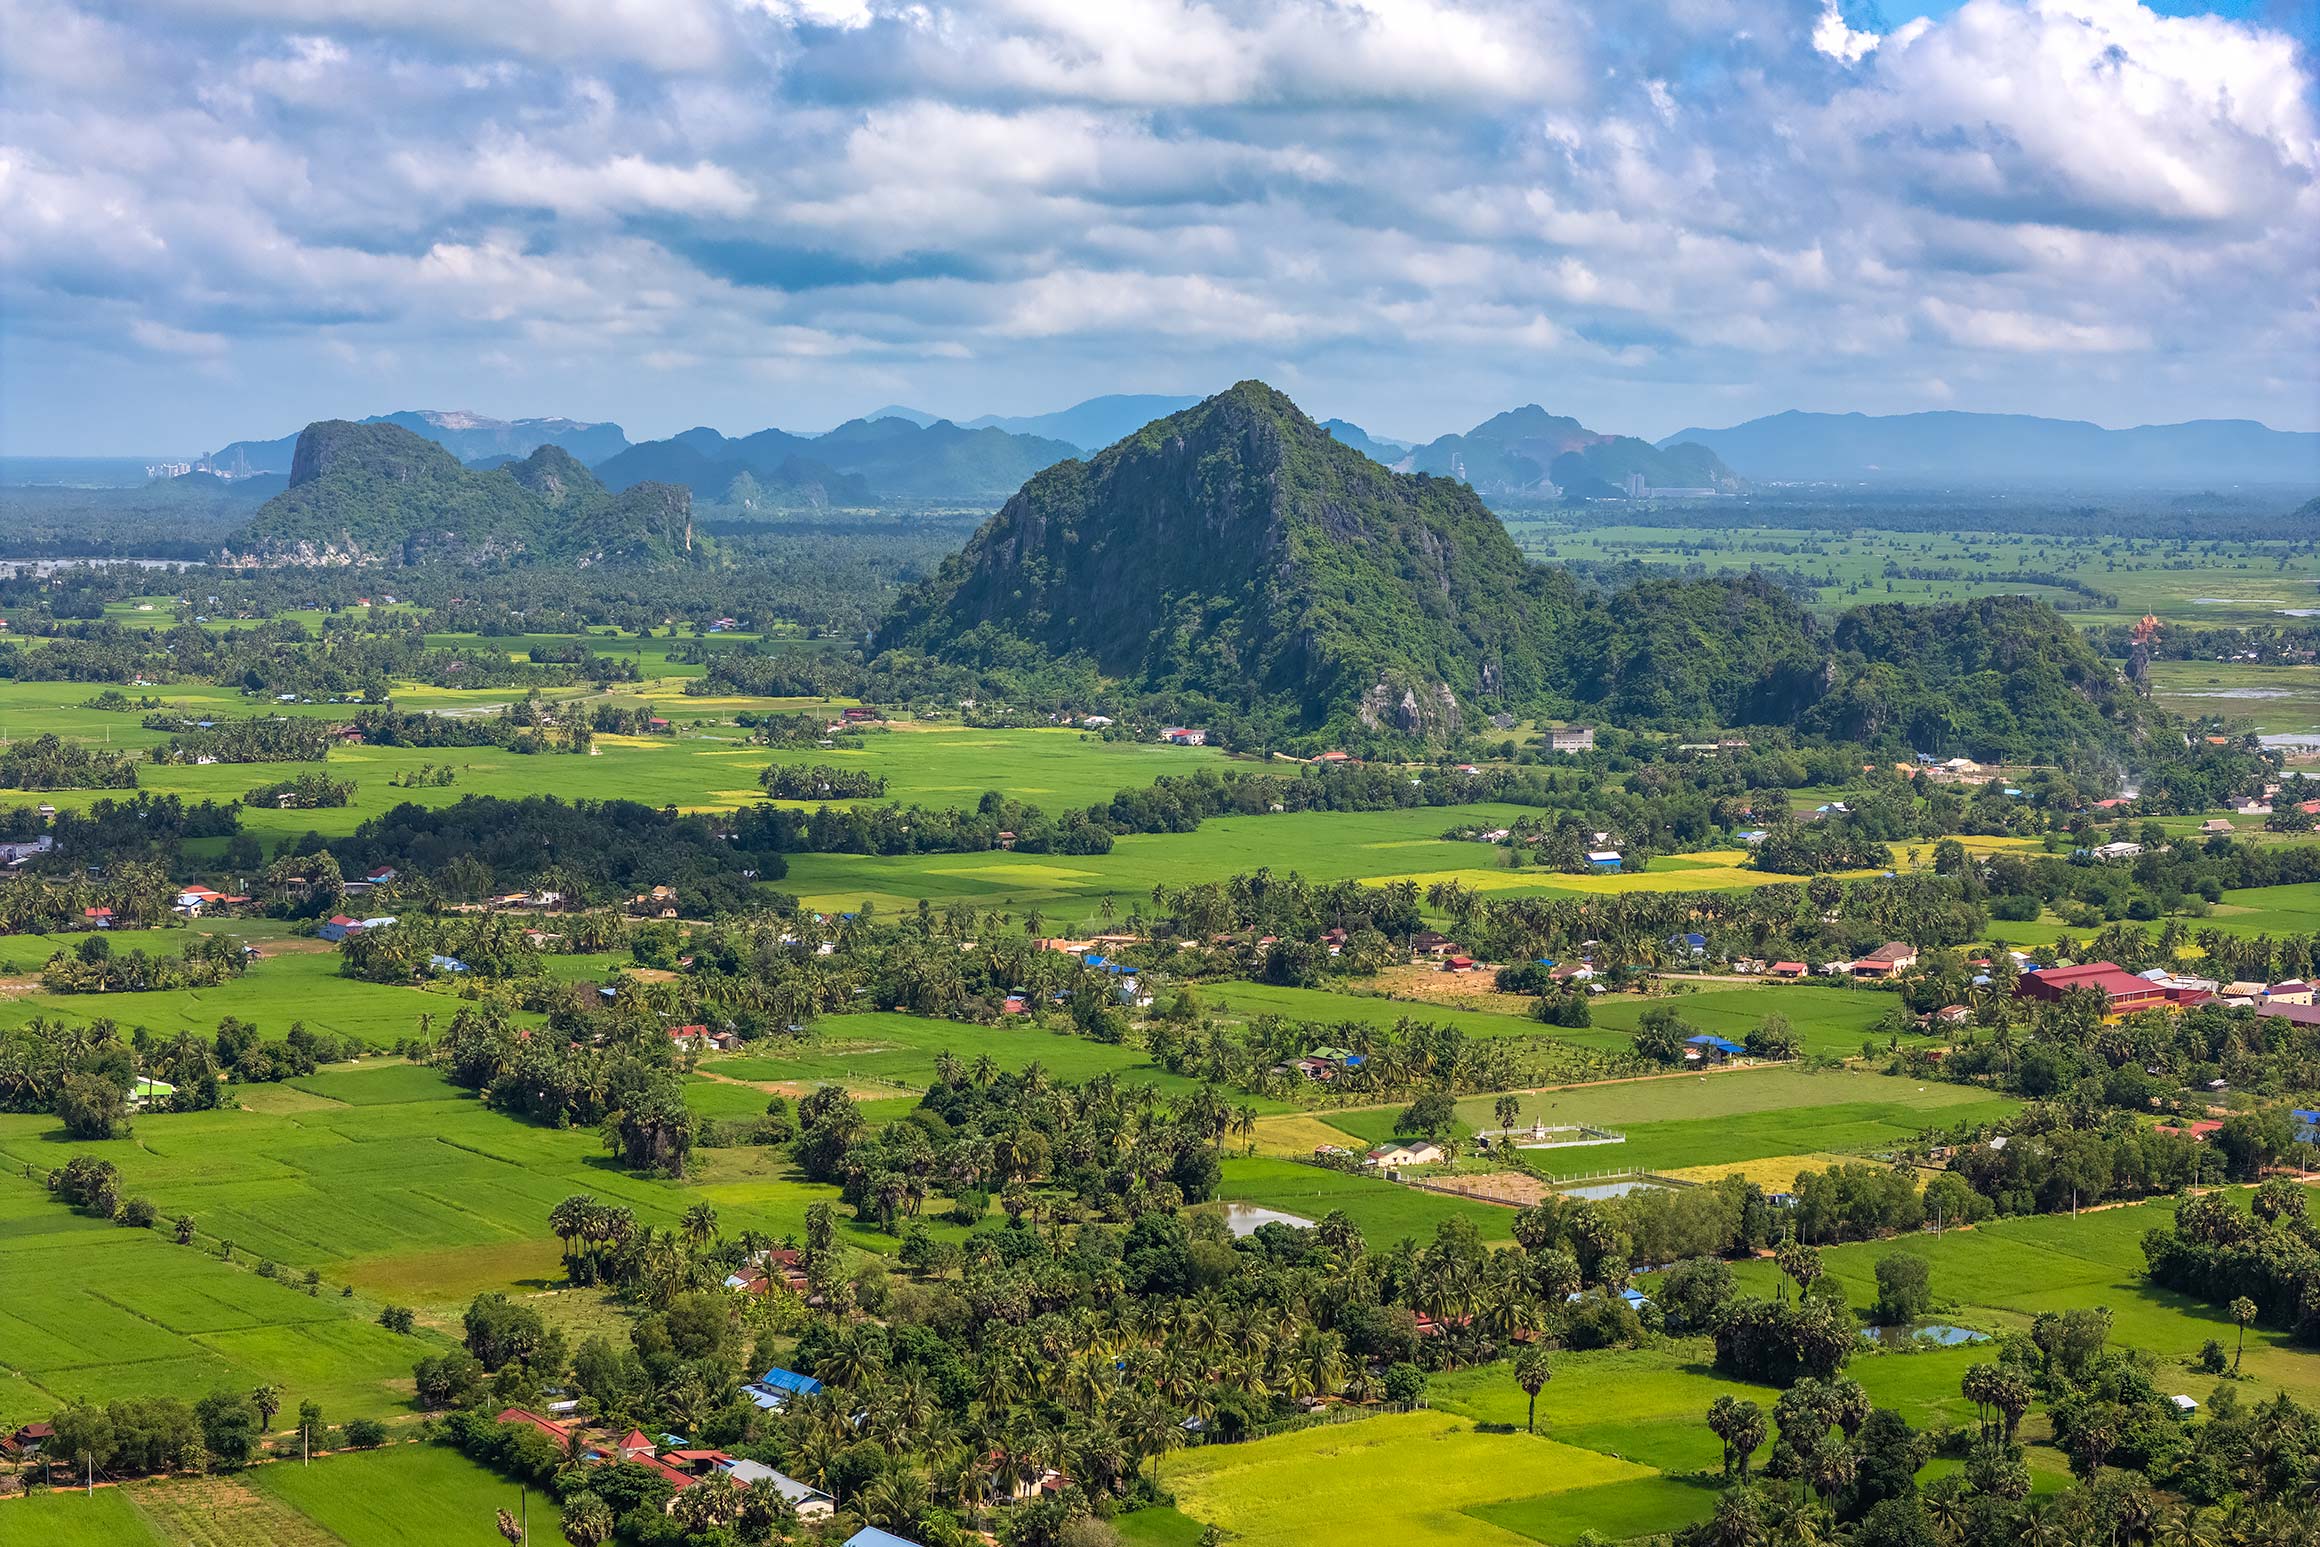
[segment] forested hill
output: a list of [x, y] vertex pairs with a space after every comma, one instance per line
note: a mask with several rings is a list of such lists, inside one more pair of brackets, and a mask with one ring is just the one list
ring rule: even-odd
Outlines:
[[1332, 437], [1273, 389], [1252, 381], [1146, 427], [1088, 461], [1069, 461], [1038, 475], [886, 620], [877, 643], [898, 670], [921, 655], [982, 672], [997, 695], [1034, 697], [1092, 669], [1121, 690], [1245, 744], [1311, 744], [1367, 735], [1442, 736], [1501, 712], [1598, 717], [1635, 728], [1789, 727], [1808, 737], [1988, 758], [2126, 757], [2162, 721], [2051, 607], [2023, 597], [1858, 609], [1827, 625], [1764, 580], [1649, 580], [1617, 592], [1583, 592], [1564, 571], [1531, 566], [1465, 482], [1391, 472]]
[[1470, 713], [1547, 695], [1578, 593], [1566, 576], [1532, 567], [1471, 489], [1455, 481], [1396, 474], [1333, 438], [1276, 390], [1247, 381], [1194, 407], [1154, 422], [1087, 461], [1068, 460], [1033, 477], [938, 575], [904, 599], [878, 643], [984, 666], [1072, 656], [1153, 690], [1230, 704], [1266, 700], [1305, 727], [1348, 716], [1418, 734], [1454, 729]]
[[427, 562], [650, 565], [700, 562], [710, 556], [707, 544], [693, 535], [690, 491], [666, 484], [640, 483], [614, 493], [571, 454], [556, 446], [541, 446], [522, 461], [487, 470], [469, 467], [444, 448], [396, 424], [324, 421], [308, 426], [299, 437], [288, 488], [259, 508], [249, 526], [227, 545], [227, 559], [262, 563]]

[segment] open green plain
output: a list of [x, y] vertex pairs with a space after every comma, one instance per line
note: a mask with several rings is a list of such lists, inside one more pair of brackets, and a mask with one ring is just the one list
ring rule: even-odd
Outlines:
[[[232, 1240], [238, 1256], [319, 1270], [333, 1287], [350, 1284], [363, 1296], [446, 1314], [480, 1291], [537, 1292], [561, 1283], [559, 1250], [546, 1225], [547, 1213], [562, 1197], [582, 1192], [631, 1208], [643, 1223], [672, 1228], [690, 1203], [712, 1200], [727, 1234], [752, 1227], [776, 1238], [801, 1234], [807, 1204], [836, 1197], [836, 1189], [808, 1183], [784, 1160], [760, 1150], [704, 1152], [698, 1176], [682, 1184], [631, 1175], [614, 1164], [595, 1133], [533, 1126], [493, 1111], [427, 1069], [385, 1065], [324, 1073], [258, 1092], [252, 1108], [140, 1117], [127, 1140], [75, 1145], [45, 1116], [0, 1116], [0, 1163], [44, 1173], [79, 1149], [104, 1156], [120, 1169], [124, 1196], [148, 1196], [170, 1217], [190, 1212], [204, 1236]], [[841, 1227], [857, 1245], [886, 1250], [893, 1240], [848, 1222]], [[43, 1199], [38, 1219], [70, 1220], [70, 1212]]]
[[[824, 1083], [918, 1095], [934, 1082], [936, 1058], [945, 1050], [970, 1063], [986, 1053], [1002, 1069], [1012, 1073], [1037, 1062], [1055, 1082], [1074, 1084], [1105, 1073], [1132, 1084], [1149, 1084], [1173, 1093], [1193, 1090], [1200, 1082], [1159, 1068], [1138, 1047], [1108, 1045], [1066, 1032], [1049, 1031], [1021, 1018], [986, 1027], [887, 1011], [822, 1017], [800, 1043], [703, 1062], [706, 1073], [751, 1082]], [[1283, 1104], [1250, 1097], [1263, 1111], [1284, 1110]]]
[[1440, 1411], [1417, 1411], [1310, 1429], [1241, 1445], [1196, 1448], [1165, 1468], [1164, 1481], [1177, 1495], [1177, 1509], [1255, 1547], [1317, 1547], [1324, 1543], [1379, 1540], [1401, 1547], [1487, 1547], [1530, 1539], [1485, 1517], [1488, 1508], [1529, 1500], [1580, 1500], [1589, 1492], [1654, 1478], [1650, 1468], [1540, 1436], [1481, 1432], [1466, 1420]]
[[[2235, 627], [2285, 622], [2287, 609], [2320, 606], [2320, 561], [2306, 545], [2179, 538], [2099, 539], [1983, 531], [1941, 533], [1877, 530], [1867, 526], [1847, 532], [1746, 525], [1748, 506], [1738, 504], [1729, 525], [1707, 528], [1604, 525], [1579, 527], [1520, 511], [1507, 516], [1508, 531], [1536, 559], [1628, 563], [1736, 574], [1761, 569], [1803, 576], [1817, 586], [1816, 607], [1829, 611], [1872, 602], [1933, 602], [1996, 594], [2025, 594], [2053, 603], [2079, 624], [2130, 622], [2147, 612], [2169, 622]], [[1991, 577], [2034, 576], [2067, 579], [2116, 599], [2112, 604], [2042, 580]]]
[[[2223, 1307], [2152, 1286], [2145, 1280], [2142, 1236], [2173, 1218], [2174, 1201], [2162, 1199], [2065, 1215], [1996, 1220], [1970, 1229], [1823, 1249], [1822, 1264], [1858, 1308], [1875, 1301], [1874, 1265], [1878, 1258], [1896, 1250], [1923, 1256], [1931, 1265], [1931, 1288], [1943, 1315], [1961, 1324], [1991, 1331], [2026, 1328], [2036, 1314], [2102, 1305], [2113, 1313], [2113, 1343], [2145, 1349], [2161, 1358], [2160, 1390], [2190, 1394], [2203, 1402], [2216, 1378], [2194, 1373], [2187, 1363], [2211, 1337], [2232, 1348], [2237, 1333]], [[2296, 1346], [2279, 1330], [2252, 1327], [2246, 1345], [2243, 1399], [2259, 1399], [2281, 1389], [2307, 1403], [2320, 1399], [2320, 1353]], [[1740, 1264], [1740, 1278], [1761, 1293], [1771, 1293], [1774, 1271], [1768, 1260]], [[1913, 1363], [1928, 1355], [1885, 1356]]]
[[277, 1382], [301, 1400], [319, 1400], [335, 1418], [382, 1417], [407, 1410], [412, 1361], [437, 1349], [433, 1339], [400, 1336], [376, 1326], [332, 1291], [316, 1295], [221, 1261], [205, 1247], [177, 1247], [164, 1234], [92, 1220], [53, 1201], [41, 1183], [18, 1174], [26, 1161], [40, 1170], [65, 1158], [42, 1139], [14, 1148], [0, 1179], [0, 1385], [0, 1419], [13, 1424], [44, 1416], [70, 1401], [166, 1394], [191, 1400], [219, 1389], [245, 1391], [263, 1381]]
[[377, 1450], [322, 1456], [310, 1466], [278, 1461], [228, 1476], [168, 1479], [100, 1488], [90, 1495], [63, 1489], [0, 1502], [0, 1543], [8, 1547], [430, 1547], [495, 1540], [495, 1511], [524, 1512], [534, 1547], [567, 1547], [552, 1496], [535, 1493], [526, 1512], [518, 1487], [438, 1444], [395, 1444]]

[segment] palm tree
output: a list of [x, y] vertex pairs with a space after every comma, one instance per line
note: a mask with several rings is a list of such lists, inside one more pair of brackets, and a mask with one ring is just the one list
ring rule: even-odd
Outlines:
[[2234, 1353], [2233, 1371], [2235, 1375], [2239, 1372], [2241, 1359], [2244, 1352], [2245, 1333], [2247, 1328], [2256, 1318], [2258, 1308], [2250, 1298], [2242, 1296], [2233, 1298], [2229, 1306], [2229, 1314], [2238, 1329], [2238, 1345]]
[[1527, 1433], [1536, 1434], [1535, 1418], [1538, 1395], [1552, 1375], [1548, 1353], [1544, 1346], [1534, 1343], [1524, 1347], [1517, 1355], [1514, 1362], [1515, 1379], [1528, 1398]]
[[680, 1228], [688, 1247], [697, 1252], [707, 1245], [716, 1235], [717, 1215], [712, 1205], [703, 1201], [692, 1204], [683, 1215]]
[[611, 1539], [615, 1523], [612, 1510], [598, 1494], [583, 1492], [576, 1495], [563, 1509], [561, 1525], [565, 1537], [575, 1547], [600, 1547]]
[[283, 1397], [279, 1386], [269, 1383], [256, 1386], [251, 1393], [251, 1401], [260, 1413], [261, 1422], [260, 1426], [261, 1432], [270, 1432], [272, 1422], [282, 1405]]

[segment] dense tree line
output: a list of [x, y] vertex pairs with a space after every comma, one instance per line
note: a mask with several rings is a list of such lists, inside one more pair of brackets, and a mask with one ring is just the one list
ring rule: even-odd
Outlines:
[[134, 756], [64, 741], [51, 732], [0, 747], [0, 786], [19, 790], [110, 789], [135, 789], [138, 779]]

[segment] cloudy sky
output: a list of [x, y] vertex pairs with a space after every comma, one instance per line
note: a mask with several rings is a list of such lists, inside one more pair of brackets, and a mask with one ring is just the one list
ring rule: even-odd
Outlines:
[[1894, 412], [1941, 406], [2050, 413], [2121, 424], [2231, 415], [2320, 429], [2320, 106], [2314, 0], [1305, 0], [1301, 0], [0, 0], [0, 453], [188, 452], [325, 418], [424, 406], [618, 420], [639, 438], [692, 426], [817, 428], [897, 400], [949, 415], [1045, 410], [1105, 391], [1203, 392], [1252, 374], [1386, 435], [1430, 436], [1530, 400], [1603, 428], [1651, 435], [1793, 407]]

